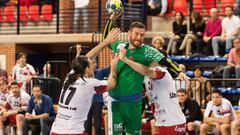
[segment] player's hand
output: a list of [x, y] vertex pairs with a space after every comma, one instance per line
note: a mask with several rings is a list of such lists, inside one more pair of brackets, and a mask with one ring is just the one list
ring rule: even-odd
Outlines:
[[25, 117], [26, 119], [31, 120], [32, 119], [32, 115], [28, 113], [25, 115]]
[[120, 28], [113, 28], [108, 34], [105, 40], [104, 39], [105, 44], [103, 45], [107, 45], [108, 47], [108, 45], [113, 43], [118, 40], [119, 40], [119, 36], [121, 32]]
[[114, 21], [115, 20], [121, 16], [124, 12], [123, 7], [119, 13], [117, 13], [113, 12], [110, 16], [110, 20]]
[[119, 50], [119, 59], [121, 59], [123, 61], [126, 56], [126, 49], [123, 47], [122, 46]]
[[80, 55], [82, 48], [81, 49], [81, 44], [76, 44], [76, 51], [78, 55]]
[[181, 72], [180, 72], [177, 78], [181, 80], [188, 81], [189, 81], [188, 78], [188, 77], [185, 73]]

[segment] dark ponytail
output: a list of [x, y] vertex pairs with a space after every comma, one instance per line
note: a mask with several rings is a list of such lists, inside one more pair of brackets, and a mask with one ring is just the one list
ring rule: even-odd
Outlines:
[[67, 89], [68, 88], [70, 84], [74, 83], [77, 79], [79, 77], [83, 79], [85, 81], [83, 77], [84, 77], [85, 71], [85, 70], [89, 65], [88, 58], [85, 56], [79, 56], [75, 58], [72, 62], [71, 68], [73, 71], [73, 73], [69, 73], [68, 76], [67, 76], [63, 86], [64, 89]]

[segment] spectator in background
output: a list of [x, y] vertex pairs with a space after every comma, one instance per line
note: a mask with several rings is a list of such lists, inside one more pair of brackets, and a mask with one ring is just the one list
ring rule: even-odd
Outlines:
[[37, 77], [50, 78], [54, 78], [54, 77], [51, 73], [51, 64], [50, 63], [46, 63], [43, 68], [43, 74], [41, 74]]
[[177, 43], [181, 43], [187, 33], [187, 24], [185, 20], [184, 16], [182, 12], [176, 12], [175, 19], [175, 20], [172, 24], [172, 34], [168, 37], [170, 37], [170, 40], [167, 47], [167, 55], [171, 55], [170, 54], [174, 55], [178, 54]]
[[160, 36], [155, 36], [152, 40], [152, 46], [158, 50], [166, 56], [166, 52], [164, 48], [164, 46], [165, 40]]
[[[230, 122], [236, 119], [236, 115], [234, 110], [230, 101], [222, 97], [222, 95], [220, 91], [216, 90], [215, 89], [212, 93], [211, 97], [212, 99], [207, 105], [206, 109], [204, 113], [204, 118], [203, 122], [204, 122], [200, 127], [200, 135], [206, 135], [208, 131], [216, 131], [216, 133], [214, 134], [229, 135], [230, 135]], [[210, 116], [213, 115], [213, 117]]]
[[7, 118], [10, 123], [10, 124], [18, 126], [17, 127], [17, 135], [22, 135], [22, 130], [24, 115], [27, 109], [28, 104], [30, 97], [26, 92], [22, 92], [19, 87], [17, 82], [15, 81], [11, 83], [10, 90], [12, 92], [8, 97], [4, 108], [3, 113], [1, 116], [0, 125], [0, 131], [3, 130], [4, 124], [3, 126], [3, 121], [6, 121]]
[[[231, 73], [235, 71], [236, 78], [240, 78], [240, 37], [238, 37], [233, 40], [233, 42], [234, 48], [231, 49], [228, 57], [227, 66], [224, 67], [223, 76], [224, 80], [226, 78], [231, 78]], [[240, 81], [237, 81], [237, 87], [240, 87]], [[224, 87], [226, 85], [225, 82], [223, 83]]]
[[[191, 81], [191, 86], [190, 84], [191, 89], [190, 89], [192, 93], [193, 97], [198, 103], [200, 105], [206, 105], [204, 104], [210, 100], [210, 98], [207, 94], [211, 92], [211, 85], [209, 81], [207, 81], [208, 79], [202, 76], [203, 71], [201, 67], [197, 66], [196, 66], [194, 70], [194, 76], [196, 77], [192, 78], [197, 80], [195, 81]], [[207, 91], [206, 95], [205, 94], [205, 90], [206, 88], [206, 93]], [[205, 98], [206, 96], [206, 101], [205, 102]]]
[[179, 49], [179, 50], [183, 51], [185, 50], [187, 51], [185, 53], [188, 58], [190, 55], [193, 41], [199, 40], [203, 38], [203, 34], [205, 27], [205, 22], [199, 12], [197, 12], [193, 11], [191, 17], [192, 21], [190, 23], [190, 28], [192, 32], [193, 33], [189, 33], [185, 36], [183, 41]]
[[155, 16], [159, 15], [160, 16], [164, 16], [164, 15], [167, 11], [168, 1], [166, 0], [148, 0], [147, 9], [147, 14], [150, 15]]
[[193, 135], [198, 134], [198, 133], [200, 130], [200, 126], [203, 120], [203, 115], [200, 107], [196, 101], [189, 98], [188, 95], [187, 90], [185, 89], [181, 89], [177, 90], [177, 97], [179, 101], [180, 107], [181, 107], [184, 114], [186, 118], [186, 122], [187, 130], [188, 135]]
[[[48, 95], [42, 94], [42, 90], [40, 85], [34, 85], [32, 89], [32, 93], [33, 95], [29, 101], [28, 109], [27, 110], [23, 124], [23, 135], [28, 135], [29, 124], [33, 124], [41, 127], [41, 134], [44, 135], [48, 135], [50, 131], [52, 123], [53, 123], [56, 115], [53, 108], [53, 104], [52, 100]], [[33, 110], [35, 111], [35, 115], [32, 114]], [[38, 135], [40, 133], [39, 131]]]
[[22, 91], [26, 92], [30, 90], [30, 82], [32, 78], [32, 77], [36, 75], [36, 73], [32, 65], [26, 63], [27, 61], [27, 54], [22, 52], [20, 52], [18, 56], [17, 61], [18, 64], [15, 65], [13, 69], [12, 76], [13, 74], [12, 79], [17, 81], [21, 89], [21, 91]]
[[8, 79], [8, 74], [6, 70], [2, 68], [1, 67], [1, 62], [0, 65], [0, 78], [3, 78]]
[[222, 21], [222, 31], [221, 36], [219, 36], [213, 37], [212, 41], [212, 45], [214, 56], [219, 56], [219, 46], [224, 46], [225, 44], [225, 54], [228, 54], [230, 49], [232, 48], [232, 42], [233, 38], [237, 36], [239, 32], [240, 24], [240, 20], [238, 16], [233, 15], [233, 7], [231, 6], [226, 6], [225, 11], [226, 16]]
[[88, 27], [89, 29], [88, 22], [88, 8], [89, 0], [74, 0], [75, 10], [74, 8], [73, 23], [73, 31], [74, 33], [78, 33], [80, 29], [79, 27], [80, 23], [80, 16], [84, 17], [83, 18], [82, 28], [81, 28], [84, 33], [88, 32]]
[[203, 39], [206, 44], [207, 44], [207, 48], [206, 53], [207, 55], [211, 55], [213, 54], [212, 47], [212, 38], [216, 36], [219, 36], [221, 33], [222, 29], [221, 24], [221, 20], [218, 16], [218, 12], [216, 8], [212, 8], [210, 11], [210, 17], [211, 17], [207, 22], [207, 23], [204, 33]]

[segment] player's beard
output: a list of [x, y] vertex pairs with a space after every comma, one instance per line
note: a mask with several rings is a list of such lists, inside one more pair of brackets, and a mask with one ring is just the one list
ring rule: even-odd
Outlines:
[[132, 40], [130, 37], [130, 42], [133, 47], [137, 48], [141, 46], [142, 42], [137, 40]]

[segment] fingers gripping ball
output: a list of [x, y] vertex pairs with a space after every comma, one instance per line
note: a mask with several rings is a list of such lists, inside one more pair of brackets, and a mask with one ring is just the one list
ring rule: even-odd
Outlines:
[[123, 7], [122, 4], [121, 0], [108, 0], [106, 4], [106, 8], [109, 14], [115, 13], [116, 14], [120, 14]]

